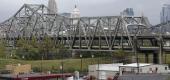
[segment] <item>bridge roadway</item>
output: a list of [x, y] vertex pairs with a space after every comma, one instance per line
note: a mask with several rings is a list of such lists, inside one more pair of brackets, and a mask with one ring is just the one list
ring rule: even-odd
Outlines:
[[[75, 36], [73, 35], [69, 36], [63, 35], [65, 36], [54, 36], [52, 37], [51, 35], [51, 39], [64, 40], [72, 40], [74, 37], [75, 40], [79, 40], [79, 39], [83, 40], [87, 40], [95, 38], [94, 39], [94, 40], [98, 40], [99, 38], [100, 37], [102, 39], [107, 39], [105, 38], [110, 39], [112, 39], [113, 40], [115, 36], [94, 36], [95, 37], [91, 36], [81, 36], [83, 35], [79, 36]], [[160, 36], [161, 35], [138, 35], [136, 36], [138, 40], [142, 40], [140, 39], [145, 40], [158, 39]], [[2, 39], [11, 40], [18, 40], [21, 38], [19, 37], [12, 36], [10, 37], [4, 38]], [[115, 39], [119, 40], [123, 37], [123, 39], [127, 40], [129, 38], [126, 34], [126, 36], [120, 36], [121, 35], [117, 36], [116, 37]], [[162, 36], [163, 40], [170, 40], [170, 35], [162, 35], [161, 38]], [[23, 39], [27, 39], [28, 40], [33, 38], [31, 37], [22, 37]], [[44, 38], [42, 37], [38, 37], [36, 38], [41, 40]], [[131, 39], [133, 39], [134, 35], [133, 35], [129, 37], [133, 38]]]
[[[124, 45], [115, 45], [111, 48], [108, 47], [110, 46], [104, 45], [100, 45], [102, 46], [97, 45], [93, 45], [89, 47], [90, 46], [87, 46], [88, 43], [85, 44], [85, 45], [79, 44], [82, 42], [77, 42], [79, 43], [71, 46], [67, 44], [64, 46], [67, 48], [75, 50], [88, 51], [114, 51], [122, 48], [124, 50], [128, 51], [132, 51], [133, 49], [133, 47], [126, 44]], [[105, 40], [106, 40], [106, 37], [108, 41], [113, 41], [114, 37], [115, 36], [93, 36], [95, 37], [89, 36], [91, 37], [83, 36], [61, 36], [57, 37], [51, 37], [52, 40], [61, 41], [62, 41], [62, 40], [66, 42], [66, 41], [73, 42], [83, 40], [81, 41], [86, 40], [92, 41], [93, 38], [94, 42], [96, 40], [100, 40], [98, 39]], [[137, 51], [158, 51], [159, 49], [159, 44], [158, 46], [160, 36], [158, 35], [148, 35], [142, 36], [144, 35], [138, 35], [137, 38], [138, 41], [143, 40], [148, 40], [152, 41], [153, 40], [152, 44], [153, 43], [158, 45], [142, 46], [144, 45], [137, 45], [138, 47]], [[115, 40], [119, 40], [120, 41], [122, 37], [123, 37], [124, 40], [128, 40], [130, 38], [127, 36], [116, 36], [115, 39]], [[165, 41], [170, 41], [170, 35], [162, 35], [162, 39]], [[3, 38], [10, 41], [11, 39], [11, 41], [16, 40], [16, 41], [20, 39], [19, 37], [13, 37], [9, 38]], [[170, 46], [164, 46], [163, 44], [163, 50], [166, 51], [170, 51]], [[30, 37], [25, 37], [24, 39], [29, 40], [33, 39]], [[43, 38], [44, 37], [41, 37], [37, 38], [37, 40], [42, 40]], [[130, 36], [132, 39], [133, 41], [134, 36]]]
[[[101, 52], [109, 51], [113, 52], [117, 50], [122, 49], [122, 47], [118, 46], [114, 46], [114, 48], [113, 49], [109, 49], [109, 47], [107, 46], [102, 46], [100, 50], [99, 47], [100, 46], [92, 46], [94, 47], [90, 49], [89, 50], [87, 46], [82, 46], [80, 50], [79, 47], [80, 46], [73, 46], [75, 47], [71, 49], [77, 51], [103, 51]], [[159, 51], [160, 47], [156, 47], [150, 46], [152, 47], [147, 46], [149, 47], [140, 47], [136, 50], [139, 52], [150, 52]], [[133, 52], [133, 48], [131, 47], [123, 47], [123, 51], [124, 50], [128, 52]], [[163, 50], [166, 52], [170, 52], [170, 46], [165, 46], [167, 47], [163, 47]], [[64, 46], [68, 48], [70, 47], [66, 46]]]
[[[144, 35], [146, 36], [140, 35], [136, 36], [136, 40], [135, 39], [135, 37], [133, 35], [129, 36], [119, 36], [121, 35], [113, 36], [97, 36], [99, 35], [93, 36], [88, 36], [76, 35], [78, 36], [73, 35], [69, 36], [63, 35], [64, 36], [52, 37], [51, 38], [52, 40], [56, 40], [57, 43], [64, 44], [65, 47], [71, 50], [78, 51], [110, 51], [114, 52], [114, 51], [122, 49], [128, 52], [133, 52], [137, 51], [139, 53], [152, 53], [154, 57], [153, 61], [155, 62], [153, 63], [162, 63], [162, 58], [163, 57], [159, 56], [163, 54], [163, 52], [169, 52], [170, 50], [170, 46], [165, 46], [163, 43], [163, 41], [170, 41], [170, 35]], [[9, 38], [6, 38], [6, 40], [16, 41], [20, 39], [19, 37], [13, 37]], [[146, 43], [151, 45], [145, 46], [147, 45], [143, 45], [139, 44], [144, 40], [144, 41], [146, 40], [150, 42]], [[122, 39], [126, 41], [126, 42], [130, 41], [132, 44], [130, 45], [128, 44], [118, 43], [122, 41]], [[25, 39], [29, 40], [33, 39], [30, 37], [25, 37]], [[42, 40], [45, 38], [41, 37], [40, 37], [36, 39], [38, 40]], [[113, 43], [115, 39], [117, 41], [119, 42], [115, 42], [112, 46], [112, 41]], [[135, 45], [138, 48], [134, 48]], [[105, 42], [106, 40], [106, 43], [102, 43]], [[96, 42], [95, 43], [95, 44], [92, 43]], [[135, 40], [136, 42], [134, 43]]]

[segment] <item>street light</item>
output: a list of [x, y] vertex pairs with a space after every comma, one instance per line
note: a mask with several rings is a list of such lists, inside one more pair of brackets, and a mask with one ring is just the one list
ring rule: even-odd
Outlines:
[[93, 60], [94, 56], [92, 53], [91, 58], [92, 56], [91, 66], [93, 64]]
[[23, 55], [22, 58], [23, 59], [26, 57]]
[[13, 56], [11, 52], [10, 56], [12, 57]]
[[43, 72], [43, 54], [41, 54], [41, 75]]
[[62, 54], [61, 66], [60, 67], [62, 74], [62, 80], [64, 80], [64, 75], [63, 77], [64, 71], [64, 55]]
[[62, 76], [62, 80], [64, 80], [64, 75], [63, 77], [64, 72], [63, 65], [63, 59], [61, 62], [60, 68]]
[[[98, 67], [97, 65], [98, 72], [97, 73], [98, 77], [97, 75], [98, 80], [99, 80], [99, 79], [100, 75], [99, 77], [100, 73], [99, 71], [101, 70], [99, 70], [100, 64], [100, 60], [99, 62], [100, 58], [100, 54], [97, 60]], [[100, 53], [101, 55], [101, 50]]]
[[94, 55], [92, 53], [91, 57], [94, 58]]
[[80, 53], [81, 63], [81, 74], [82, 72], [82, 59], [83, 55], [81, 54]]

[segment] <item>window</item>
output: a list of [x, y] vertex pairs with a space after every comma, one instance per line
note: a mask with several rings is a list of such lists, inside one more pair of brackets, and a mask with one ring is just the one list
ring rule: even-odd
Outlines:
[[165, 67], [165, 70], [167, 70], [167, 67]]
[[122, 71], [126, 71], [126, 69], [124, 68], [122, 68]]
[[140, 72], [142, 72], [142, 69], [140, 69]]
[[135, 69], [133, 68], [131, 68], [131, 72], [135, 72]]

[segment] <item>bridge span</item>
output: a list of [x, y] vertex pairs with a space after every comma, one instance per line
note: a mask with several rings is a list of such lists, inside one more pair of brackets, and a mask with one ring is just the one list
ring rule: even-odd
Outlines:
[[57, 13], [55, 14], [48, 14], [49, 8], [43, 5], [25, 4], [11, 17], [7, 20], [1, 23], [0, 26], [1, 39], [5, 39], [9, 44], [14, 46], [20, 38], [21, 39], [31, 40], [34, 36], [38, 40], [43, 40], [45, 36], [49, 36], [51, 39], [55, 40], [56, 44], [54, 45], [62, 44], [67, 48], [71, 50], [90, 51], [114, 51], [120, 49], [130, 51], [135, 53], [140, 52], [152, 52], [157, 53], [155, 57], [159, 57], [157, 61], [157, 62], [162, 63], [162, 59], [161, 55], [162, 55], [164, 51], [170, 51], [170, 30], [168, 29], [170, 26], [170, 22], [165, 23], [154, 26], [150, 24], [148, 19], [144, 16], [135, 17], [133, 16], [106, 16], [90, 17], [70, 18], [58, 15]]

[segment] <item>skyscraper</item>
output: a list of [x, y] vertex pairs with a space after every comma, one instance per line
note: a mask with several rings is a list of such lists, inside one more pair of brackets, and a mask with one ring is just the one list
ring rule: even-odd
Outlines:
[[48, 7], [50, 10], [49, 9], [48, 14], [56, 14], [58, 12], [57, 9], [57, 5], [55, 0], [49, 0], [48, 3]]
[[170, 21], [170, 4], [164, 4], [162, 8], [161, 15], [160, 13], [161, 21], [160, 19], [161, 23], [166, 23], [164, 22]]
[[121, 11], [121, 15], [126, 16], [134, 16], [134, 13], [133, 8], [126, 8], [122, 13]]

